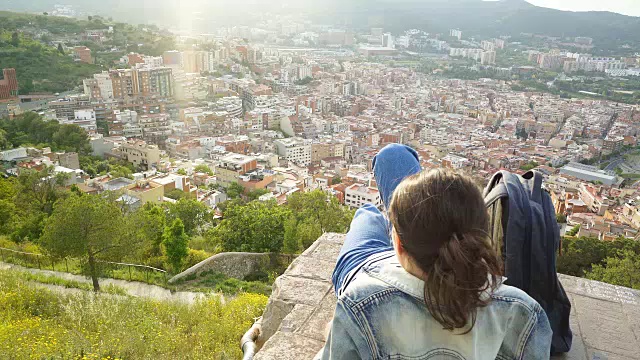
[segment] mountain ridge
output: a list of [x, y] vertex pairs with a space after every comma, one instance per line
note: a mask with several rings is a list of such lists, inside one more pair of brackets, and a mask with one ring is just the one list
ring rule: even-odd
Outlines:
[[[493, 37], [503, 35], [517, 35], [523, 32], [565, 37], [586, 36], [594, 38], [599, 43], [613, 42], [617, 45], [639, 42], [634, 34], [640, 32], [640, 18], [606, 11], [573, 12], [540, 7], [521, 0], [484, 1], [480, 0], [402, 0], [398, 1], [382, 0], [329, 0], [320, 2], [316, 0], [286, 0], [280, 3], [255, 1], [246, 2], [227, 0], [212, 2], [205, 1], [195, 2], [163, 0], [141, 0], [137, 1], [115, 0], [103, 0], [98, 4], [82, 0], [66, 0], [68, 4], [73, 6], [82, 14], [96, 14], [128, 22], [153, 23], [168, 27], [178, 26], [193, 14], [194, 9], [208, 16], [207, 21], [199, 22], [198, 26], [194, 26], [196, 31], [211, 31], [217, 26], [228, 26], [241, 25], [243, 20], [250, 24], [255, 23], [254, 18], [248, 16], [246, 9], [251, 8], [254, 13], [265, 14], [269, 13], [288, 14], [303, 13], [320, 23], [344, 27], [352, 27], [358, 30], [381, 26], [395, 34], [413, 28], [435, 33], [446, 33], [451, 28], [458, 28], [467, 34], [482, 37]], [[36, 0], [27, 2], [14, 0], [5, 5], [14, 10], [37, 12], [50, 11], [56, 0]]]

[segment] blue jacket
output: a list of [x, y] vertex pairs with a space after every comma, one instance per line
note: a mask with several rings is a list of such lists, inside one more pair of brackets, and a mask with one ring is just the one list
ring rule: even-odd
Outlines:
[[[375, 247], [384, 243], [384, 238], [388, 238], [388, 222], [374, 206], [366, 206], [358, 210], [334, 273], [334, 283], [338, 295], [337, 304], [329, 336], [322, 352], [322, 359], [412, 359], [549, 359], [552, 333], [546, 315], [538, 303], [521, 290], [501, 284], [495, 292], [484, 294], [492, 299], [488, 306], [478, 309], [476, 323], [469, 333], [461, 335], [461, 331], [448, 332], [431, 316], [424, 302], [424, 282], [405, 271], [400, 265], [393, 250], [376, 251]], [[362, 254], [369, 254], [364, 261], [360, 261]]]

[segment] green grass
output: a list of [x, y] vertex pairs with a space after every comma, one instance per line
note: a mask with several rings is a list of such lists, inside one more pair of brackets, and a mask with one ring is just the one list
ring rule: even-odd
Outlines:
[[25, 281], [15, 272], [8, 270], [0, 270], [0, 359], [210, 359], [237, 359], [241, 357], [239, 339], [252, 323], [254, 318], [261, 315], [267, 301], [266, 296], [255, 294], [242, 294], [223, 304], [218, 297], [211, 297], [191, 305], [172, 302], [161, 302], [129, 297], [119, 297], [96, 295], [90, 292], [68, 295], [47, 290]]
[[228, 277], [223, 274], [210, 271], [204, 271], [198, 275], [193, 274], [182, 279], [176, 285], [176, 290], [187, 291], [213, 291], [229, 295], [234, 295], [247, 292], [266, 295], [270, 295], [272, 287], [268, 280], [264, 281], [246, 281]]

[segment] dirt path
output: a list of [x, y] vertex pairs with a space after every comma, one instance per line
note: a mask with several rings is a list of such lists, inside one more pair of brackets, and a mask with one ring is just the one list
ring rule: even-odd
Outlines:
[[[182, 291], [173, 292], [168, 289], [159, 286], [138, 282], [107, 278], [100, 278], [99, 282], [101, 286], [113, 285], [123, 289], [131, 296], [146, 298], [163, 301], [177, 301], [190, 304], [199, 299], [203, 299], [208, 296], [206, 293]], [[35, 274], [41, 274], [84, 283], [91, 283], [90, 279], [83, 276], [62, 272], [29, 268], [23, 267], [18, 265], [0, 262], [0, 269], [10, 269], [27, 272]], [[70, 289], [55, 285], [39, 284], [54, 288], [59, 288], [69, 292], [82, 291], [78, 289]]]

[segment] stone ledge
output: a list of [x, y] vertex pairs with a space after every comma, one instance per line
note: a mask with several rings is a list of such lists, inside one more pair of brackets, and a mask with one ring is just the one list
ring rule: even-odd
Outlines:
[[[331, 276], [339, 250], [344, 240], [344, 234], [324, 234], [288, 267], [287, 271], [274, 283], [274, 290], [263, 316], [261, 337], [258, 344], [265, 344], [256, 355], [255, 360], [306, 359], [311, 360], [323, 346], [326, 328], [333, 315], [336, 301], [331, 282]], [[560, 279], [572, 303], [571, 326], [574, 336], [572, 349], [570, 353], [552, 357], [554, 359], [581, 360], [640, 360], [640, 291], [585, 279], [558, 274]]]

